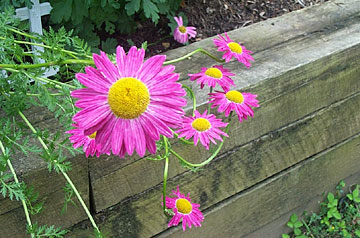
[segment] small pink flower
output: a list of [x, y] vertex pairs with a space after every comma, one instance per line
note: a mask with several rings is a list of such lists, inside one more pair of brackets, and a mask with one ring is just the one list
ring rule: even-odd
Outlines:
[[78, 148], [83, 145], [83, 150], [85, 153], [86, 157], [93, 156], [96, 154], [97, 157], [99, 157], [101, 153], [101, 149], [100, 145], [95, 143], [96, 132], [88, 136], [84, 135], [84, 130], [80, 128], [79, 128], [77, 124], [73, 124], [72, 126], [76, 128], [65, 132], [73, 135], [69, 137], [69, 138], [74, 148]]
[[185, 43], [187, 42], [189, 38], [194, 38], [196, 35], [196, 28], [194, 27], [186, 27], [183, 25], [183, 21], [181, 16], [177, 17], [174, 17], [174, 18], [178, 25], [174, 31], [174, 39], [180, 43], [184, 44]]
[[219, 39], [213, 39], [215, 45], [218, 47], [218, 51], [225, 51], [225, 52], [222, 58], [227, 62], [229, 62], [233, 56], [234, 57], [238, 60], [238, 61], [242, 63], [243, 63], [248, 69], [251, 65], [250, 61], [254, 61], [253, 57], [249, 54], [253, 53], [253, 52], [246, 49], [245, 46], [241, 46], [240, 44], [235, 42], [230, 39], [227, 33], [225, 33], [225, 39], [222, 35], [218, 35]]
[[228, 123], [225, 123], [218, 119], [212, 114], [207, 115], [207, 110], [201, 115], [196, 109], [194, 117], [184, 117], [183, 122], [183, 128], [176, 131], [176, 133], [179, 133], [179, 137], [185, 137], [187, 140], [194, 136], [194, 143], [196, 147], [199, 139], [203, 146], [208, 150], [209, 148], [210, 141], [216, 145], [215, 139], [222, 141], [221, 135], [228, 136], [226, 133], [217, 128], [222, 127], [226, 127]]
[[217, 111], [221, 113], [225, 111], [225, 116], [228, 117], [231, 111], [235, 111], [237, 113], [240, 123], [244, 119], [246, 120], [248, 116], [253, 117], [254, 113], [251, 107], [259, 107], [258, 100], [255, 98], [258, 96], [250, 93], [241, 93], [235, 90], [227, 91], [226, 89], [225, 92], [220, 92], [210, 93], [210, 102], [208, 103], [213, 103], [212, 108], [219, 106]]
[[173, 226], [177, 226], [182, 218], [182, 222], [183, 232], [186, 228], [186, 224], [190, 229], [193, 225], [196, 227], [201, 227], [201, 223], [204, 219], [204, 217], [199, 209], [200, 205], [195, 203], [191, 203], [190, 197], [180, 193], [178, 185], [176, 192], [174, 189], [171, 193], [177, 197], [173, 197], [175, 198], [170, 197], [166, 197], [166, 207], [173, 210], [175, 214], [168, 224], [168, 227]]
[[229, 90], [230, 85], [235, 86], [234, 82], [233, 81], [230, 77], [236, 75], [232, 73], [228, 69], [224, 68], [220, 65], [215, 65], [214, 67], [208, 68], [203, 67], [200, 73], [193, 74], [189, 74], [190, 78], [191, 81], [197, 80], [197, 83], [201, 84], [201, 89], [203, 88], [205, 84], [206, 84], [211, 87], [215, 87], [217, 82], [223, 89], [224, 90]]

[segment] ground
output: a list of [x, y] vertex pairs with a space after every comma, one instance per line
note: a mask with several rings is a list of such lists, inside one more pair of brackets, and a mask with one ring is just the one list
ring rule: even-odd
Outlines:
[[[184, 0], [179, 11], [185, 13], [189, 21], [188, 25], [197, 27], [197, 35], [195, 39], [191, 39], [190, 43], [196, 41], [235, 29], [248, 26], [254, 23], [278, 16], [293, 11], [309, 6], [327, 1], [328, 0]], [[148, 56], [160, 53], [164, 51], [182, 46], [182, 44], [176, 42], [170, 35], [170, 29], [168, 26], [168, 18], [162, 17], [156, 26], [150, 21], [143, 23], [138, 23], [138, 30], [132, 34], [126, 35], [116, 34], [112, 36], [118, 40], [119, 44], [127, 49], [131, 46], [129, 43], [129, 38], [136, 46], [140, 47], [142, 42], [146, 41], [150, 44], [148, 48]]]

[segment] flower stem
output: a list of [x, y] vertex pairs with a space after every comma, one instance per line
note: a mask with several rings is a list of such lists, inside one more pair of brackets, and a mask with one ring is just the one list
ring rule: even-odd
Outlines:
[[166, 65], [175, 63], [188, 58], [194, 54], [198, 52], [202, 53], [208, 56], [216, 61], [220, 63], [224, 63], [226, 61], [221, 59], [220, 59], [213, 55], [207, 51], [201, 48], [199, 48], [183, 56], [173, 60], [166, 61], [162, 64]]
[[93, 60], [89, 60], [73, 59], [65, 59], [67, 60], [52, 61], [43, 63], [33, 64], [0, 64], [0, 69], [8, 68], [21, 69], [27, 69], [43, 67], [48, 67], [57, 65], [72, 64], [90, 64], [94, 65], [94, 64]]
[[182, 87], [187, 88], [185, 89], [189, 92], [190, 96], [190, 97], [193, 101], [193, 111], [192, 115], [194, 116], [195, 115], [196, 105], [196, 98], [194, 94], [194, 93], [191, 88], [184, 84], [182, 84]]
[[[88, 58], [92, 58], [91, 56], [77, 53], [77, 52], [72, 51], [63, 49], [62, 48], [54, 47], [38, 43], [33, 42], [25, 41], [14, 40], [13, 42], [19, 44], [24, 44], [37, 46], [42, 47], [47, 49], [51, 49], [60, 51], [65, 53], [73, 57], [74, 57], [74, 55], [87, 57]], [[17, 30], [12, 28], [8, 28], [9, 30], [14, 32], [15, 33], [25, 36], [31, 39], [38, 40], [40, 40], [36, 37], [23, 32]], [[0, 37], [1, 40], [6, 40], [6, 38], [4, 37]]]
[[11, 27], [7, 27], [5, 28], [17, 34], [27, 37], [31, 39], [35, 39], [34, 40], [38, 39], [37, 37], [24, 32], [18, 30]]
[[[208, 114], [210, 114], [211, 113], [211, 105], [210, 105], [210, 102], [208, 102]], [[212, 92], [213, 91], [213, 87], [210, 87], [210, 95]], [[210, 101], [210, 100], [209, 100]]]
[[[176, 152], [170, 148], [170, 150], [169, 151], [181, 161], [187, 165], [191, 167], [201, 167], [206, 165], [209, 163], [217, 156], [221, 149], [225, 141], [226, 136], [223, 136], [222, 139], [223, 139], [221, 143], [218, 146], [218, 147], [214, 153], [206, 160], [201, 163], [197, 164], [195, 164], [191, 163], [186, 160]], [[228, 133], [230, 125], [230, 120], [229, 123], [226, 127], [225, 129], [225, 133]]]
[[[78, 191], [70, 178], [64, 170], [60, 167], [60, 170], [63, 175], [73, 190], [79, 201], [84, 210], [88, 217], [92, 225], [96, 230], [96, 231], [100, 233], [100, 231], [97, 226], [92, 216], [85, 203], [81, 197], [79, 192]], [[35, 129], [26, 117], [21, 111], [18, 111], [18, 113], [25, 122], [30, 129], [34, 134], [37, 134], [37, 131]], [[50, 154], [50, 153], [49, 149], [43, 140], [40, 136], [37, 136], [37, 138], [47, 153]], [[58, 161], [54, 160], [55, 163]]]
[[179, 134], [178, 134], [173, 131], [172, 130], [173, 133], [178, 139], [186, 144], [193, 145], [194, 143], [194, 142], [187, 140], [181, 137], [182, 138], [179, 138]]
[[[26, 219], [27, 222], [29, 227], [31, 228], [32, 226], [31, 218], [30, 218], [28, 210], [26, 203], [24, 199], [21, 199], [21, 201], [24, 211]], [[19, 184], [19, 180], [18, 179], [15, 171], [9, 158], [7, 159], [7, 163], [14, 178], [14, 181], [17, 183], [15, 184]], [[1, 141], [0, 142], [0, 148], [4, 156], [6, 155], [5, 149]], [[33, 233], [32, 232], [31, 235], [32, 238], [36, 236]]]
[[168, 155], [169, 151], [167, 138], [164, 135], [163, 138], [165, 149], [165, 160], [164, 171], [163, 188], [163, 211], [166, 216], [168, 215], [166, 211], [166, 187], [167, 185], [168, 169], [169, 160]]
[[69, 88], [76, 89], [77, 89], [77, 87], [66, 83], [58, 82], [60, 81], [51, 80], [46, 78], [34, 76], [32, 76], [26, 72], [24, 70], [23, 72], [24, 74], [31, 79], [32, 79], [55, 85], [56, 88], [61, 89], [62, 89], [62, 86], [65, 86]]

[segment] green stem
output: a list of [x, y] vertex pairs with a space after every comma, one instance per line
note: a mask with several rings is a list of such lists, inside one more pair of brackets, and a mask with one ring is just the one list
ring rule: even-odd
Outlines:
[[15, 29], [10, 27], [6, 27], [7, 29], [17, 34], [22, 35], [31, 39], [37, 40], [38, 39], [37, 37], [21, 31]]
[[194, 142], [187, 140], [183, 138], [179, 138], [179, 135], [173, 131], [173, 134], [180, 140], [186, 144], [193, 145], [194, 145]]
[[[209, 102], [208, 103], [208, 114], [212, 113], [211, 112], [211, 106]], [[210, 93], [212, 93], [213, 89], [213, 87], [210, 87]]]
[[[225, 136], [222, 137], [223, 141], [218, 145], [218, 147], [214, 153], [206, 160], [201, 163], [197, 164], [194, 164], [187, 161], [181, 156], [173, 150], [170, 147], [170, 153], [171, 153], [187, 165], [191, 167], [200, 167], [204, 166], [209, 163], [217, 156], [221, 149], [225, 141]], [[225, 133], [228, 133], [230, 125], [230, 121], [229, 123], [225, 129]]]
[[46, 78], [34, 76], [32, 76], [26, 72], [25, 71], [21, 72], [23, 73], [28, 77], [31, 79], [37, 80], [43, 82], [55, 85], [56, 88], [61, 89], [63, 88], [60, 86], [65, 86], [69, 88], [76, 89], [77, 89], [77, 87], [69, 84], [63, 83], [58, 81], [52, 80]]
[[207, 51], [201, 48], [199, 48], [183, 56], [173, 60], [166, 61], [162, 64], [166, 65], [175, 63], [188, 58], [194, 54], [198, 52], [202, 53], [208, 56], [216, 61], [220, 63], [224, 63], [226, 61], [221, 59], [220, 59], [213, 55]]
[[[89, 219], [92, 224], [92, 225], [100, 234], [100, 231], [97, 226], [91, 214], [86, 205], [72, 181], [65, 171], [60, 167], [60, 170], [63, 175], [73, 190]], [[20, 111], [18, 111], [18, 113], [25, 122], [30, 129], [34, 134], [37, 134], [37, 132], [30, 122], [28, 120], [24, 114]], [[40, 136], [37, 136], [37, 138], [47, 153], [50, 154], [49, 148], [47, 146]], [[56, 162], [58, 161], [54, 160], [55, 163], [58, 163]]]
[[[31, 228], [32, 226], [31, 218], [30, 218], [28, 210], [26, 203], [24, 199], [21, 199], [21, 201], [24, 211], [26, 219], [27, 222], [29, 227]], [[15, 171], [9, 158], [7, 159], [7, 163], [13, 176], [16, 183], [17, 184], [19, 184], [19, 180], [18, 179]], [[0, 142], [0, 148], [3, 154], [5, 155], [5, 149], [1, 141]], [[31, 232], [31, 237], [35, 237], [36, 236], [32, 233]]]
[[[14, 43], [20, 44], [24, 44], [37, 46], [42, 47], [47, 49], [51, 49], [60, 51], [65, 53], [73, 57], [73, 55], [82, 56], [93, 59], [92, 58], [92, 56], [81, 54], [73, 51], [67, 50], [61, 48], [55, 47], [53, 47], [46, 45], [38, 43], [25, 41], [14, 40]], [[16, 30], [12, 29], [12, 31], [17, 33], [28, 37], [32, 39], [38, 39], [38, 38]], [[1, 40], [6, 40], [6, 38], [4, 37], [0, 37]]]
[[307, 224], [303, 219], [301, 219], [308, 232], [309, 232], [312, 238], [315, 238], [311, 231], [311, 230]]
[[196, 106], [196, 98], [194, 94], [194, 93], [191, 88], [184, 84], [182, 84], [182, 87], [186, 88], [190, 94], [190, 96], [193, 101], [193, 111], [192, 116], [196, 115], [195, 114]]
[[167, 185], [168, 169], [169, 160], [168, 155], [169, 151], [167, 138], [164, 135], [163, 138], [165, 149], [165, 161], [164, 172], [163, 189], [163, 209], [164, 213], [166, 216], [168, 215], [166, 211], [166, 187]]
[[43, 67], [47, 67], [59, 65], [72, 64], [90, 64], [94, 65], [94, 64], [93, 60], [89, 60], [73, 59], [65, 59], [67, 60], [52, 61], [43, 63], [33, 64], [0, 64], [0, 69], [8, 68], [19, 69], [27, 69]]

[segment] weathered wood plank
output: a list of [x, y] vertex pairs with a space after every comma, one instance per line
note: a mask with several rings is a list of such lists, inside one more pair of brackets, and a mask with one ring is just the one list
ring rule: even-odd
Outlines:
[[[185, 237], [189, 238], [196, 237], [225, 237], [229, 238], [252, 237], [252, 238], [265, 236], [247, 235], [254, 230], [263, 226], [269, 222], [276, 219], [285, 213], [299, 207], [305, 208], [310, 199], [319, 198], [322, 193], [333, 189], [340, 180], [348, 177], [354, 173], [354, 177], [350, 179], [360, 184], [360, 174], [359, 170], [360, 162], [360, 133], [343, 142], [313, 157], [302, 162], [294, 167], [282, 172], [244, 192], [238, 194], [217, 205], [214, 209], [210, 209], [206, 213], [205, 220], [201, 228], [188, 230], [184, 233], [181, 229], [176, 228], [155, 237]], [[265, 233], [268, 238], [277, 238], [281, 236], [281, 231], [278, 233]], [[281, 227], [286, 227], [284, 222]]]
[[[258, 94], [261, 104], [261, 108], [257, 109], [255, 118], [241, 124], [235, 123], [231, 128], [231, 137], [225, 144], [223, 152], [253, 140], [266, 133], [277, 129], [341, 99], [347, 96], [360, 91], [360, 34], [356, 41], [356, 45], [338, 49], [334, 54], [316, 55], [311, 63], [297, 67], [277, 77], [269, 78], [247, 89]], [[104, 161], [93, 158], [90, 162], [90, 173], [94, 196], [96, 211], [100, 211], [119, 202], [123, 199], [141, 192], [161, 182], [162, 178], [162, 163], [157, 163], [141, 160], [136, 160], [132, 163], [127, 165], [117, 164], [118, 160], [110, 160]], [[279, 64], [285, 63], [293, 58], [293, 54], [288, 54], [288, 49], [300, 49], [308, 52], [315, 51], [318, 47], [317, 36], [298, 39], [294, 42], [284, 43], [282, 47], [267, 51], [269, 55], [284, 55]], [[188, 158], [192, 158], [195, 163], [207, 157], [208, 153], [200, 148], [186, 147], [180, 144], [177, 148]], [[322, 44], [322, 48], [332, 45], [348, 34], [348, 29], [343, 29], [340, 35], [337, 31], [336, 36], [327, 36], [331, 41]], [[179, 167], [173, 167], [170, 176], [175, 176], [185, 171]], [[141, 174], [141, 168], [150, 167], [154, 173]], [[350, 31], [360, 30], [360, 23]], [[140, 183], [135, 180], [141, 176], [144, 181]], [[268, 55], [268, 61], [272, 61]]]
[[[247, 144], [237, 147], [215, 160], [204, 170], [196, 173], [188, 172], [174, 178], [168, 182], [169, 190], [179, 184], [182, 191], [191, 193], [194, 201], [200, 203], [202, 209], [208, 208], [274, 175], [315, 154], [319, 153], [360, 132], [360, 114], [358, 110], [360, 106], [360, 92], [353, 95], [278, 130], [269, 133]], [[105, 220], [101, 228], [115, 237], [149, 237], [162, 231], [166, 227], [167, 219], [161, 215], [161, 184], [148, 191], [118, 204], [104, 213]], [[137, 228], [134, 230], [127, 228], [123, 230], [120, 225], [127, 222]]]
[[[256, 61], [251, 69], [247, 70], [238, 63], [233, 62], [224, 66], [229, 68], [237, 74], [235, 81], [239, 89], [258, 83], [259, 81], [266, 82], [271, 85], [269, 81], [286, 72], [290, 69], [295, 69], [301, 65], [305, 65], [313, 62], [318, 59], [319, 49], [307, 50], [307, 45], [303, 45], [297, 52], [302, 52], [306, 57], [292, 57], [286, 58], [290, 52], [279, 52], [275, 58], [274, 54], [282, 43], [290, 42], [294, 39], [313, 36], [309, 43], [317, 41], [313, 45], [323, 44], [327, 39], [322, 37], [322, 33], [333, 30], [346, 19], [355, 15], [360, 10], [360, 3], [356, 0], [348, 0], [346, 1], [332, 1], [327, 3], [287, 14], [280, 17], [261, 22], [242, 29], [232, 31], [228, 34], [235, 40], [245, 42], [247, 47], [255, 52], [254, 56]], [[109, 158], [104, 156], [102, 160], [94, 159], [90, 161], [90, 170], [94, 179], [104, 176], [137, 160], [137, 157], [133, 158], [128, 157], [123, 161], [116, 160], [116, 158]], [[180, 77], [184, 80], [187, 79], [187, 74], [196, 72], [202, 67], [209, 67], [215, 63], [207, 57], [202, 55], [193, 55], [191, 61], [183, 61], [176, 64], [176, 71], [181, 73]], [[172, 59], [190, 52], [196, 48], [201, 47], [221, 56], [216, 50], [212, 42], [212, 38], [208, 38], [196, 43], [167, 52], [168, 58]], [[304, 80], [311, 79], [323, 70], [326, 71], [326, 63], [322, 62], [322, 67], [315, 67], [311, 69], [308, 76], [298, 81], [298, 85], [304, 84]], [[284, 91], [284, 87], [277, 87], [273, 89], [273, 85], [267, 91], [274, 90], [272, 94], [265, 95], [261, 94], [264, 89], [259, 91], [255, 90], [252, 92], [259, 93], [260, 100], [265, 101], [278, 95], [278, 90]], [[328, 45], [332, 50], [325, 55], [335, 54], [336, 51], [340, 51], [350, 46], [349, 42], [344, 42], [341, 47], [337, 44], [343, 40], [336, 40], [337, 43]], [[199, 96], [198, 103], [202, 104], [206, 102], [206, 92], [198, 90], [196, 83], [187, 82], [185, 83], [195, 89], [195, 93]], [[274, 86], [280, 86], [284, 84], [283, 79], [278, 81]], [[294, 56], [294, 50], [289, 43], [288, 48]], [[299, 77], [302, 73], [301, 70], [293, 72]], [[351, 38], [354, 39], [360, 39], [357, 33]], [[297, 80], [289, 77], [288, 81]], [[357, 54], [358, 50], [356, 50], [352, 53]], [[343, 36], [341, 39], [348, 38]], [[349, 36], [350, 32], [346, 35]]]
[[[44, 204], [42, 212], [39, 214], [31, 217], [33, 222], [37, 222], [42, 225], [43, 224], [59, 226], [66, 228], [71, 226], [87, 218], [87, 217], [76, 197], [72, 198], [76, 205], [75, 207], [72, 203], [68, 203], [68, 212], [63, 214], [60, 213], [64, 203], [65, 194], [62, 188], [65, 186], [66, 182], [62, 175], [54, 172], [49, 173], [47, 169], [43, 168], [34, 171], [25, 175], [19, 180], [23, 180], [28, 185], [34, 187], [35, 191], [39, 192], [39, 198]], [[30, 237], [25, 233], [26, 223], [24, 212], [21, 203], [7, 199], [2, 199], [0, 202], [0, 237], [12, 237], [21, 238]], [[69, 173], [70, 176], [83, 198], [86, 204], [89, 205], [89, 185], [87, 165], [87, 161], [80, 157], [76, 157], [71, 160], [73, 168]]]

